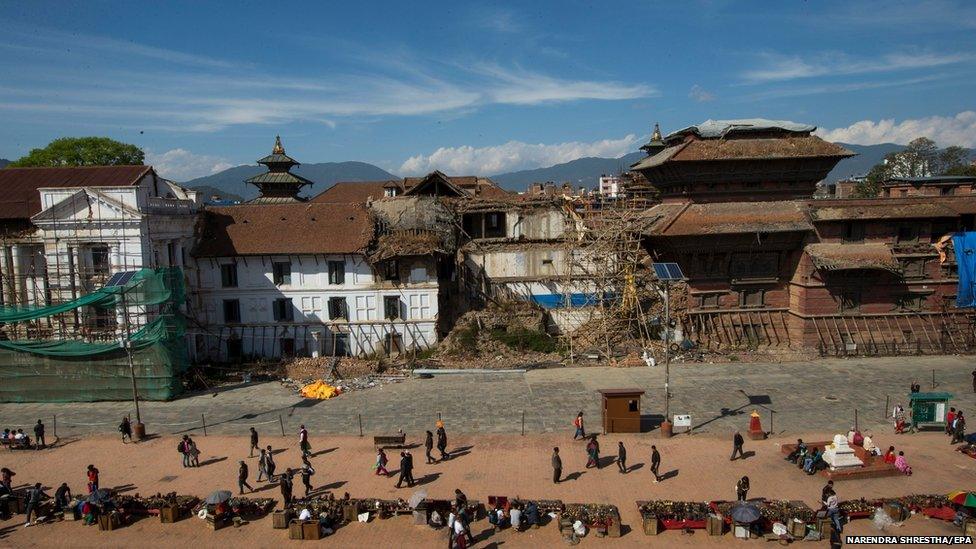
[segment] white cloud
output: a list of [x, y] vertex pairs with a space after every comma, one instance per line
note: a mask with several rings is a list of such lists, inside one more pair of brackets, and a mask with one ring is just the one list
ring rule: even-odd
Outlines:
[[906, 144], [915, 138], [924, 136], [932, 139], [942, 147], [955, 145], [972, 148], [976, 147], [976, 111], [963, 111], [951, 117], [935, 116], [915, 119], [906, 119], [896, 123], [896, 119], [862, 120], [843, 128], [827, 129], [819, 129], [816, 133], [826, 140], [865, 145], [884, 143]]
[[773, 53], [760, 54], [764, 67], [747, 71], [743, 75], [747, 82], [756, 83], [791, 80], [804, 78], [890, 72], [911, 69], [929, 68], [974, 61], [976, 55], [960, 53], [937, 54], [933, 53], [894, 53], [868, 59], [855, 58], [841, 52], [826, 52], [815, 55], [807, 56], [789, 56]]
[[160, 176], [172, 180], [184, 182], [199, 177], [210, 175], [224, 170], [234, 166], [226, 160], [216, 156], [195, 154], [182, 148], [178, 148], [157, 154], [147, 150], [145, 160], [147, 164], [152, 165]]
[[697, 84], [694, 84], [691, 88], [689, 92], [688, 96], [698, 102], [707, 102], [711, 101], [715, 99], [715, 95]]
[[[316, 121], [331, 127], [347, 118], [432, 115], [443, 116], [474, 111], [488, 105], [535, 105], [593, 100], [612, 101], [656, 96], [656, 90], [648, 84], [566, 78], [513, 65], [472, 63], [462, 64], [448, 60], [368, 53], [355, 58], [355, 69], [333, 71], [326, 77], [289, 76], [285, 78], [262, 77], [262, 71], [214, 59], [91, 36], [73, 43], [70, 60], [51, 54], [49, 40], [18, 35], [14, 41], [0, 33], [0, 48], [10, 44], [29, 48], [18, 58], [0, 56], [0, 72], [18, 73], [17, 82], [0, 85], [0, 113], [47, 113], [94, 123], [134, 126], [152, 130], [211, 132], [242, 124], [278, 125], [296, 121]], [[128, 54], [159, 60], [150, 70], [122, 62], [108, 52], [113, 47]], [[85, 59], [85, 69], [77, 69], [76, 57]], [[33, 45], [40, 47], [40, 53], [31, 53]]]
[[632, 133], [620, 139], [609, 139], [590, 142], [569, 142], [554, 144], [532, 144], [516, 141], [512, 141], [499, 145], [479, 148], [464, 146], [440, 148], [429, 155], [419, 155], [408, 158], [400, 167], [399, 172], [404, 175], [419, 175], [438, 169], [450, 175], [472, 175], [495, 174], [518, 170], [546, 167], [588, 156], [609, 157], [618, 157], [632, 151], [640, 138]]

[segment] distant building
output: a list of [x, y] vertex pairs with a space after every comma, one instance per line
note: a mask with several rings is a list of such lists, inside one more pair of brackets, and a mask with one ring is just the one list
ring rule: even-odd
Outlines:
[[623, 188], [624, 180], [621, 176], [604, 174], [599, 178], [598, 193], [605, 198], [619, 198], [623, 193]]
[[882, 183], [882, 197], [887, 198], [900, 198], [920, 196], [963, 196], [976, 195], [976, 176], [931, 176], [927, 177], [892, 177]]

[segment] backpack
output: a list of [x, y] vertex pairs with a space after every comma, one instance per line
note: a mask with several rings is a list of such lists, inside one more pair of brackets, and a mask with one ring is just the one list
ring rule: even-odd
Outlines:
[[178, 444], [177, 449], [179, 453], [184, 453], [184, 445], [182, 441], [181, 440]]

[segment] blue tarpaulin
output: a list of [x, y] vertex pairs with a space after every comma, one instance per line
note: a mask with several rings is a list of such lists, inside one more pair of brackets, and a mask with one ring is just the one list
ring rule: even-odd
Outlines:
[[952, 238], [958, 269], [959, 285], [957, 295], [957, 308], [971, 308], [976, 307], [976, 232], [970, 231], [955, 234]]

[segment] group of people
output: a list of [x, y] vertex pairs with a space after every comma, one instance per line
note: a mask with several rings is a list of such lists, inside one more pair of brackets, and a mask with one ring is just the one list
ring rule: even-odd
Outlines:
[[199, 467], [200, 465], [199, 458], [200, 452], [194, 440], [188, 435], [184, 435], [178, 445], [178, 451], [182, 457], [182, 465], [184, 468], [191, 467]]
[[0, 434], [0, 441], [5, 444], [15, 448], [34, 448], [38, 450], [46, 447], [45, 430], [45, 426], [40, 418], [33, 427], [34, 435], [34, 443], [32, 444], [30, 436], [24, 433], [23, 429], [4, 429], [2, 434]]
[[954, 407], [950, 407], [950, 411], [947, 413], [945, 430], [946, 434], [950, 436], [950, 444], [955, 444], [965, 441], [965, 429], [966, 421], [962, 410], [957, 411]]
[[[425, 434], [425, 455], [427, 464], [433, 464], [452, 458], [447, 449], [447, 436], [443, 421], [438, 420], [436, 424], [436, 434], [428, 430]], [[400, 489], [405, 481], [408, 487], [413, 487], [416, 482], [413, 475], [414, 466], [413, 455], [409, 450], [400, 451], [399, 476], [396, 487]], [[389, 459], [383, 447], [377, 448], [373, 466], [374, 474], [378, 476], [390, 476], [391, 474], [388, 468]], [[440, 454], [440, 459], [435, 459], [432, 453], [436, 435], [436, 446]]]
[[513, 531], [519, 532], [535, 525], [540, 525], [540, 514], [537, 504], [533, 501], [523, 503], [517, 496], [514, 500], [506, 500], [503, 502], [496, 502], [496, 504], [488, 516], [489, 523], [493, 525], [496, 530], [511, 527]]
[[[447, 451], [447, 437], [443, 422], [439, 419], [436, 425], [436, 446], [440, 454], [440, 460], [445, 460], [450, 459], [450, 455]], [[435, 434], [428, 430], [425, 434], [425, 440], [424, 444], [427, 464], [437, 463], [437, 460], [433, 457], [432, 452], [434, 445]]]
[[[589, 468], [594, 467], [598, 469], [603, 468], [600, 459], [600, 446], [595, 433], [587, 436], [585, 431], [583, 411], [579, 411], [573, 421], [574, 431], [573, 440], [583, 439], [588, 441], [585, 447], [587, 459], [585, 467]], [[551, 464], [553, 471], [553, 484], [561, 483], [563, 466], [558, 447], [554, 447], [551, 457]], [[628, 472], [627, 461], [627, 450], [622, 440], [618, 441], [616, 462], [619, 473], [624, 474]], [[654, 483], [660, 482], [662, 478], [659, 472], [661, 461], [661, 456], [656, 446], [651, 445], [651, 471], [654, 476]]]
[[806, 473], [810, 476], [823, 469], [828, 465], [822, 459], [825, 448], [819, 447], [810, 447], [801, 439], [797, 439], [796, 447], [784, 459], [789, 462], [794, 463]]

